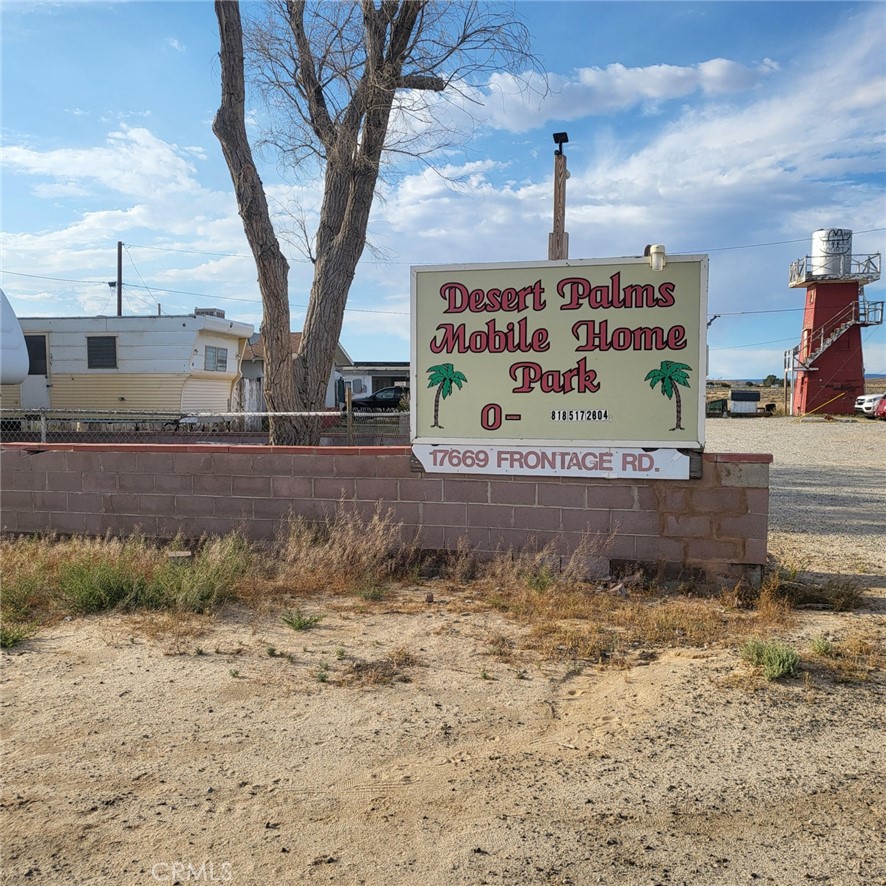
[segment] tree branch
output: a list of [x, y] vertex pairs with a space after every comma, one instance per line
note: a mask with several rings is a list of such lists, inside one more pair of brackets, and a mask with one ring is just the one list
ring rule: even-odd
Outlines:
[[447, 82], [441, 77], [418, 75], [404, 75], [399, 78], [397, 82], [397, 88], [437, 91], [440, 92], [445, 90], [447, 86]]
[[266, 402], [270, 411], [291, 412], [295, 408], [289, 338], [288, 263], [280, 248], [274, 231], [262, 182], [255, 166], [245, 127], [245, 93], [243, 43], [239, 4], [234, 0], [215, 0], [215, 10], [220, 32], [221, 103], [211, 127], [219, 141], [230, 173], [244, 230], [255, 259], [263, 307], [262, 334], [265, 345]]
[[305, 4], [304, 0], [287, 0], [287, 10], [289, 23], [298, 52], [299, 64], [294, 76], [302, 85], [309, 112], [312, 128], [328, 151], [334, 143], [335, 131], [328, 109], [322, 87], [318, 79], [314, 56], [304, 28], [304, 16]]

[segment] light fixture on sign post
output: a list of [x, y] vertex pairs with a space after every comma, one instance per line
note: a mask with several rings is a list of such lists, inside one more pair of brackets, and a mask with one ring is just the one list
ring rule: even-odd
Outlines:
[[650, 267], [654, 271], [662, 271], [667, 263], [665, 246], [660, 244], [646, 246], [644, 252], [644, 256], [648, 257]]
[[565, 230], [565, 212], [566, 180], [570, 177], [566, 164], [566, 157], [563, 151], [563, 145], [569, 141], [567, 132], [553, 133], [553, 139], [557, 147], [555, 151], [554, 176], [554, 208], [553, 231], [549, 236], [548, 260], [560, 260], [568, 258], [568, 234]]

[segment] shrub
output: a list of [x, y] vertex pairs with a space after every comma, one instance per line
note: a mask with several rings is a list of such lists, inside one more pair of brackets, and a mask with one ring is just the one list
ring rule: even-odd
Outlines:
[[285, 612], [281, 618], [283, 622], [294, 630], [299, 631], [308, 630], [316, 625], [323, 619], [323, 615], [305, 615], [298, 609]]
[[746, 641], [740, 649], [740, 654], [743, 659], [756, 666], [761, 667], [766, 678], [771, 681], [784, 676], [789, 676], [794, 674], [799, 663], [799, 656], [795, 650], [783, 643], [775, 641], [766, 641], [757, 638], [753, 638]]
[[145, 577], [134, 572], [124, 564], [111, 559], [94, 562], [75, 562], [63, 565], [59, 572], [59, 594], [69, 610], [78, 614], [87, 614], [115, 608], [134, 608], [140, 604], [154, 609], [158, 602], [148, 590], [148, 583]]
[[850, 577], [839, 575], [832, 577], [821, 584], [802, 574], [797, 566], [776, 561], [770, 565], [758, 596], [758, 608], [773, 614], [791, 607], [814, 605], [828, 607], [835, 611], [852, 611], [863, 604], [863, 592], [856, 581]]
[[152, 577], [150, 588], [143, 605], [153, 608], [171, 606], [184, 611], [205, 612], [235, 597], [237, 585], [241, 578], [256, 571], [257, 556], [247, 540], [239, 532], [227, 536], [206, 540], [192, 558], [182, 560], [165, 558]]
[[417, 545], [402, 538], [402, 524], [394, 522], [392, 509], [385, 510], [379, 502], [370, 517], [366, 518], [350, 503], [342, 498], [333, 518], [325, 523], [311, 524], [301, 518], [292, 518], [277, 543], [277, 556], [280, 567], [277, 581], [286, 584], [293, 590], [306, 590], [321, 587], [327, 590], [339, 590], [378, 586], [395, 577], [408, 574], [417, 557]]
[[33, 625], [15, 622], [10, 622], [4, 619], [0, 626], [0, 648], [5, 649], [14, 647], [33, 633], [34, 629]]
[[811, 648], [815, 654], [823, 657], [832, 658], [835, 656], [835, 649], [834, 645], [830, 640], [823, 636], [812, 639]]

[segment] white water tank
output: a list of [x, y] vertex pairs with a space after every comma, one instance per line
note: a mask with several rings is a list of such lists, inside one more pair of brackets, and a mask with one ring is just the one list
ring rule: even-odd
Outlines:
[[812, 234], [811, 265], [811, 275], [818, 276], [837, 277], [848, 276], [851, 272], [852, 238], [852, 231], [847, 229], [830, 228], [817, 230]]

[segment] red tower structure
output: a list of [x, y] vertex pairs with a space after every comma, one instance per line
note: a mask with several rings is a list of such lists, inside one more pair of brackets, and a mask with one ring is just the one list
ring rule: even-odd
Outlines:
[[852, 231], [844, 229], [824, 229], [814, 232], [812, 240], [812, 255], [797, 260], [791, 265], [789, 287], [806, 289], [805, 307], [801, 343], [785, 353], [786, 382], [791, 384], [791, 414], [853, 414], [855, 398], [865, 392], [861, 330], [865, 327], [882, 324], [884, 303], [866, 301], [863, 286], [880, 278], [880, 254], [852, 256]]

